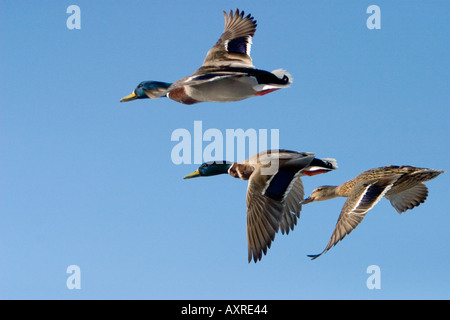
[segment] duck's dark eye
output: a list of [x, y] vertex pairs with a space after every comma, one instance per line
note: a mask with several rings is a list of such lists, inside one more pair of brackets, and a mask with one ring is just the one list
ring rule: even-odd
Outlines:
[[141, 84], [138, 85], [138, 88], [144, 87], [143, 86], [142, 82]]

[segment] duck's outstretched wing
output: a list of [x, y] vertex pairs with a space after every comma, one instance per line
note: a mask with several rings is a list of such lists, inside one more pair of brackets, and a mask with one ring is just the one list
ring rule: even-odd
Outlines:
[[275, 159], [279, 161], [278, 166], [275, 166], [276, 172], [269, 178], [263, 191], [264, 196], [282, 202], [283, 206], [283, 212], [280, 223], [280, 229], [283, 234], [289, 234], [289, 231], [294, 229], [298, 218], [300, 217], [301, 205], [304, 195], [304, 190], [301, 178], [303, 169], [309, 166], [314, 158], [314, 154], [310, 153], [305, 153], [289, 152], [285, 150], [279, 150], [276, 154], [279, 156]]
[[397, 212], [400, 214], [404, 212], [409, 209], [413, 209], [414, 207], [424, 203], [428, 195], [428, 190], [425, 184], [420, 183], [415, 186], [404, 191], [389, 195], [386, 195], [386, 197]]
[[394, 208], [400, 214], [421, 204], [424, 203], [428, 195], [428, 190], [423, 182], [433, 179], [445, 171], [440, 170], [421, 168], [413, 168], [414, 172], [402, 176], [397, 182], [394, 188], [387, 193], [386, 197]]
[[248, 260], [250, 263], [252, 259], [256, 262], [261, 259], [263, 254], [265, 255], [275, 237], [275, 235], [278, 231], [283, 210], [283, 206], [281, 202], [263, 195], [262, 192], [265, 187], [267, 180], [267, 176], [262, 176], [260, 173], [260, 167], [254, 171], [249, 180], [247, 192], [247, 229], [248, 251]]
[[256, 30], [257, 24], [255, 19], [249, 14], [245, 17], [244, 11], [240, 12], [238, 8], [234, 13], [230, 10], [229, 16], [226, 12], [224, 12], [225, 26], [223, 33], [215, 45], [208, 51], [202, 67], [230, 65], [253, 68], [252, 60], [250, 55], [252, 40]]
[[297, 219], [300, 218], [300, 214], [302, 207], [301, 202], [304, 196], [304, 189], [301, 177], [300, 171], [299, 173], [293, 180], [286, 194], [285, 198], [283, 202], [284, 206], [283, 214], [280, 223], [280, 230], [282, 234], [289, 234], [290, 231], [293, 230], [297, 223]]
[[313, 153], [301, 152], [290, 155], [287, 150], [280, 150], [280, 160], [284, 159], [282, 155], [290, 157], [288, 161], [282, 161], [278, 172], [270, 179], [264, 192], [265, 195], [282, 201], [284, 206], [284, 211], [280, 225], [280, 229], [283, 234], [289, 234], [289, 231], [294, 229], [300, 216], [304, 194], [304, 189], [301, 177], [305, 175], [310, 176], [331, 171], [337, 169], [337, 163], [335, 159], [317, 159]]
[[391, 177], [368, 181], [363, 181], [356, 184], [353, 188], [344, 204], [333, 233], [329, 242], [324, 250], [319, 254], [307, 255], [313, 259], [317, 258], [330, 249], [340, 241], [347, 235], [351, 233], [365, 217], [368, 211], [372, 209], [383, 197], [391, 188], [400, 175], [396, 175]]
[[[287, 150], [273, 150], [265, 156], [264, 153], [260, 154], [260, 161], [268, 162], [270, 158], [270, 168], [275, 167], [276, 170], [267, 182], [266, 186], [263, 191], [263, 195], [282, 202], [284, 207], [283, 214], [280, 223], [280, 229], [283, 234], [289, 234], [290, 230], [293, 230], [297, 223], [297, 218], [299, 218], [302, 206], [301, 203], [304, 196], [304, 189], [301, 177], [305, 175], [313, 175], [337, 169], [337, 162], [333, 159], [317, 159], [313, 153], [305, 152], [295, 152]], [[278, 165], [273, 165], [272, 160], [278, 160]]]

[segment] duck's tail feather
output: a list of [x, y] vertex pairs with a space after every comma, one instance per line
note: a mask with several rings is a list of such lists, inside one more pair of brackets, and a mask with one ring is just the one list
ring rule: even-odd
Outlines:
[[286, 81], [286, 83], [290, 85], [293, 81], [293, 78], [291, 74], [285, 70], [283, 69], [275, 69], [277, 70], [273, 70], [271, 73], [277, 77], [278, 79]]
[[304, 174], [309, 176], [313, 176], [318, 174], [325, 173], [330, 171], [335, 170], [338, 168], [337, 162], [335, 159], [331, 158], [326, 158], [322, 159], [314, 158], [308, 168], [306, 168], [303, 171]]

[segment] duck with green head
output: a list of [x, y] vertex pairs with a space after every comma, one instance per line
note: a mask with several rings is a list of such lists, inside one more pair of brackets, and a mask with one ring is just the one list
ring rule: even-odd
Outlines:
[[194, 172], [184, 177], [186, 179], [205, 177], [227, 174], [243, 180], [248, 180], [247, 197], [247, 225], [248, 261], [254, 260], [255, 263], [262, 258], [270, 247], [275, 235], [280, 229], [283, 234], [293, 230], [300, 216], [301, 204], [304, 195], [304, 191], [301, 177], [306, 175], [311, 176], [337, 169], [336, 159], [319, 159], [312, 153], [283, 150], [269, 150], [257, 154], [242, 162], [237, 163], [229, 162], [219, 162], [215, 161], [204, 163]]
[[144, 89], [139, 91], [139, 85], [132, 94], [119, 100], [123, 102], [146, 98], [156, 99], [165, 96], [175, 101], [185, 104], [192, 104], [202, 102], [222, 102], [237, 101], [256, 96], [261, 96], [280, 89], [289, 87], [292, 82], [291, 74], [282, 69], [278, 69], [271, 72], [254, 68], [250, 54], [252, 39], [256, 31], [256, 21], [250, 14], [246, 16], [237, 9], [234, 13], [230, 11], [229, 15], [224, 11], [225, 23], [225, 28], [217, 43], [209, 50], [201, 67], [192, 75], [181, 79], [172, 84], [164, 82], [150, 81], [141, 83]]

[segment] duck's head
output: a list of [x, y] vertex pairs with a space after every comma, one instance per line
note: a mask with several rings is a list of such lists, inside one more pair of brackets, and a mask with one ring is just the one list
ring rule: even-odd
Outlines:
[[338, 187], [332, 186], [320, 186], [313, 190], [313, 191], [309, 197], [305, 199], [301, 202], [302, 205], [305, 204], [316, 201], [321, 201], [331, 199], [336, 197], [336, 188]]
[[204, 176], [211, 176], [228, 173], [228, 169], [231, 167], [232, 163], [230, 162], [220, 161], [222, 162], [216, 161], [211, 161], [213, 162], [208, 162], [204, 163], [194, 172], [185, 176], [184, 179], [189, 179]]
[[121, 99], [120, 102], [126, 102], [138, 99], [143, 99], [150, 98], [154, 99], [162, 97], [166, 95], [167, 91], [171, 84], [171, 83], [162, 82], [156, 81], [142, 81], [131, 94]]

